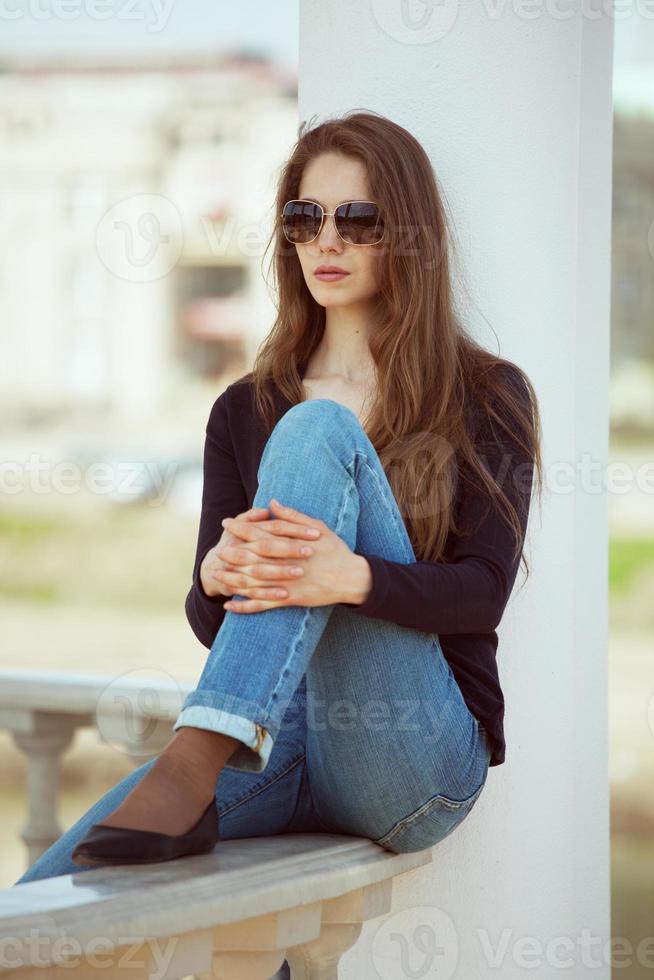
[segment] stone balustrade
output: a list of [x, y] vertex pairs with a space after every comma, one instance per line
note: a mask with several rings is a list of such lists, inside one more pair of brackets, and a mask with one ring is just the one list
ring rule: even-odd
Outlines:
[[138, 766], [157, 755], [172, 737], [172, 726], [178, 715], [184, 698], [194, 685], [157, 678], [150, 681], [142, 676], [116, 678], [109, 674], [73, 674], [64, 672], [1, 670], [0, 675], [0, 727], [11, 732], [17, 746], [25, 753], [27, 761], [27, 819], [20, 834], [27, 847], [27, 866], [31, 865], [63, 832], [57, 820], [61, 756], [72, 743], [78, 728], [95, 727], [101, 740], [119, 746]]
[[[364, 922], [406, 906], [407, 887], [394, 891], [394, 882], [430, 863], [432, 850], [397, 855], [364, 838], [333, 834], [291, 834], [220, 841], [212, 853], [145, 865], [91, 868], [67, 875], [20, 884], [0, 891], [0, 975], [21, 980], [40, 980], [44, 976], [80, 979], [96, 974], [122, 980], [253, 980], [269, 978], [287, 959], [293, 980], [329, 980], [336, 977], [339, 958], [357, 941]], [[190, 685], [114, 676], [0, 670], [0, 722], [26, 754], [28, 818], [21, 835], [27, 846], [30, 864], [63, 833], [57, 821], [60, 761], [79, 727], [95, 727], [101, 739], [119, 745], [139, 765], [161, 751], [172, 735], [172, 725]]]
[[364, 922], [408, 906], [409, 887], [393, 888], [403, 875], [414, 874], [431, 861], [432, 850], [395, 854], [366, 839], [347, 835], [299, 833], [220, 841], [211, 853], [144, 865], [90, 868], [71, 874], [19, 884], [0, 892], [0, 976], [20, 980], [40, 980], [45, 976], [81, 980], [96, 975], [133, 980], [267, 980], [287, 958], [293, 980], [335, 980], [341, 955], [356, 943]]

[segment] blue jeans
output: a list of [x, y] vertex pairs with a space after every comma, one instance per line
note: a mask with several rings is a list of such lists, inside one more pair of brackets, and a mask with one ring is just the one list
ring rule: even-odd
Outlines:
[[[441, 649], [438, 636], [359, 614], [340, 603], [315, 607], [289, 606], [242, 614], [227, 611], [210, 650], [196, 689], [187, 695], [173, 729], [188, 725], [234, 735], [241, 741], [215, 782], [221, 839], [303, 832], [328, 832], [364, 836], [393, 852], [416, 851], [433, 846], [456, 829], [469, 813], [485, 785], [491, 751], [485, 729], [468, 708]], [[314, 399], [292, 406], [278, 421], [265, 446], [258, 472], [258, 487], [252, 506], [268, 506], [271, 497], [323, 521], [355, 551], [406, 563], [417, 559], [378, 455], [353, 411], [331, 399]], [[70, 852], [92, 825], [114, 811], [155, 762], [152, 758], [117, 783], [31, 865], [16, 883], [89, 870], [71, 863]], [[257, 726], [267, 732], [262, 743]]]

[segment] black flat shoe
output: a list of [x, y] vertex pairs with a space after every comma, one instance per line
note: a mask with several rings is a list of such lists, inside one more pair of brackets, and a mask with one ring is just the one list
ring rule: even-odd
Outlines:
[[76, 846], [70, 856], [76, 865], [110, 865], [161, 862], [212, 850], [220, 839], [218, 814], [215, 799], [212, 799], [201, 817], [188, 831], [180, 835], [169, 835], [158, 832], [94, 824]]

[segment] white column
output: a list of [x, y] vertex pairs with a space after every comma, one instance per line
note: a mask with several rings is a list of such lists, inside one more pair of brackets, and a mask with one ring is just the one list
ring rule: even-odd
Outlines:
[[447, 199], [459, 247], [457, 291], [474, 335], [488, 348], [524, 366], [539, 395], [544, 437], [545, 494], [541, 516], [533, 507], [526, 556], [532, 573], [522, 592], [523, 568], [499, 629], [498, 661], [506, 702], [506, 763], [491, 770], [485, 792], [465, 825], [435, 848], [433, 863], [422, 872], [423, 888], [414, 889], [414, 910], [368, 927], [340, 963], [341, 978], [400, 976], [400, 946], [405, 945], [406, 964], [416, 970], [432, 947], [457, 976], [488, 976], [492, 969], [505, 980], [523, 980], [527, 967], [545, 977], [559, 976], [566, 962], [574, 977], [610, 978], [607, 944], [610, 935], [607, 746], [607, 496], [603, 487], [608, 449], [608, 395], [613, 23], [605, 5], [536, 0], [528, 3], [412, 3], [303, 0], [300, 10], [300, 119], [321, 119], [353, 108], [372, 109], [408, 128], [426, 146]]

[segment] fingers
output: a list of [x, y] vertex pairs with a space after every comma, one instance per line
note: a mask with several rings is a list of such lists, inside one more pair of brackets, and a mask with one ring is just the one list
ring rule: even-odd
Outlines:
[[324, 522], [318, 519], [309, 516], [300, 511], [283, 505], [274, 498], [271, 498], [270, 503], [272, 511], [280, 515], [280, 517], [292, 522], [297, 523], [320, 530], [325, 528]]
[[[227, 567], [218, 567], [213, 573], [218, 580], [230, 585], [246, 584], [249, 580], [261, 580], [259, 581], [298, 579], [305, 575], [305, 569], [300, 565], [271, 564], [259, 563], [251, 564], [247, 557], [245, 561], [247, 565], [247, 571], [238, 568], [238, 560], [231, 559], [226, 554], [222, 560], [226, 563]], [[241, 580], [235, 580], [237, 575], [243, 576]]]
[[[254, 523], [259, 521], [263, 521], [268, 516], [269, 512], [268, 508], [262, 507], [254, 507], [239, 514], [234, 518], [230, 518], [227, 520], [237, 520]], [[225, 528], [225, 520], [222, 521], [223, 528]]]
[[[222, 545], [216, 549], [216, 556], [225, 562], [245, 564], [250, 563], [252, 556], [267, 558], [293, 561], [305, 559], [314, 554], [314, 548], [307, 542], [278, 538], [263, 534], [259, 537], [249, 541], [248, 548], [239, 543]], [[227, 529], [231, 532], [231, 527]]]
[[294, 604], [279, 598], [276, 602], [270, 602], [260, 599], [231, 599], [223, 604], [223, 609], [241, 616], [246, 616], [250, 613], [257, 612], [262, 612], [268, 609], [278, 609], [282, 606], [290, 606]]
[[292, 603], [283, 600], [271, 601], [266, 601], [259, 599], [241, 599], [235, 600], [233, 599], [223, 603], [223, 608], [229, 612], [234, 612], [241, 615], [263, 611], [288, 605], [292, 605]]
[[259, 582], [254, 578], [247, 574], [235, 571], [223, 570], [215, 573], [216, 578], [230, 588], [232, 595], [238, 594], [252, 598], [276, 601], [287, 598], [289, 593], [283, 583], [278, 584], [272, 583], [270, 585]]
[[260, 520], [267, 516], [269, 512], [268, 508], [262, 507], [253, 507], [248, 510], [236, 516], [240, 519], [253, 521]]
[[[264, 539], [268, 536], [273, 535], [309, 540], [317, 540], [322, 536], [322, 531], [319, 527], [287, 521], [272, 519], [266, 522], [265, 530], [256, 527], [255, 522], [239, 524], [237, 519], [225, 518], [221, 522], [224, 528], [244, 540], [253, 541]], [[273, 551], [269, 554], [277, 554], [286, 552]]]

